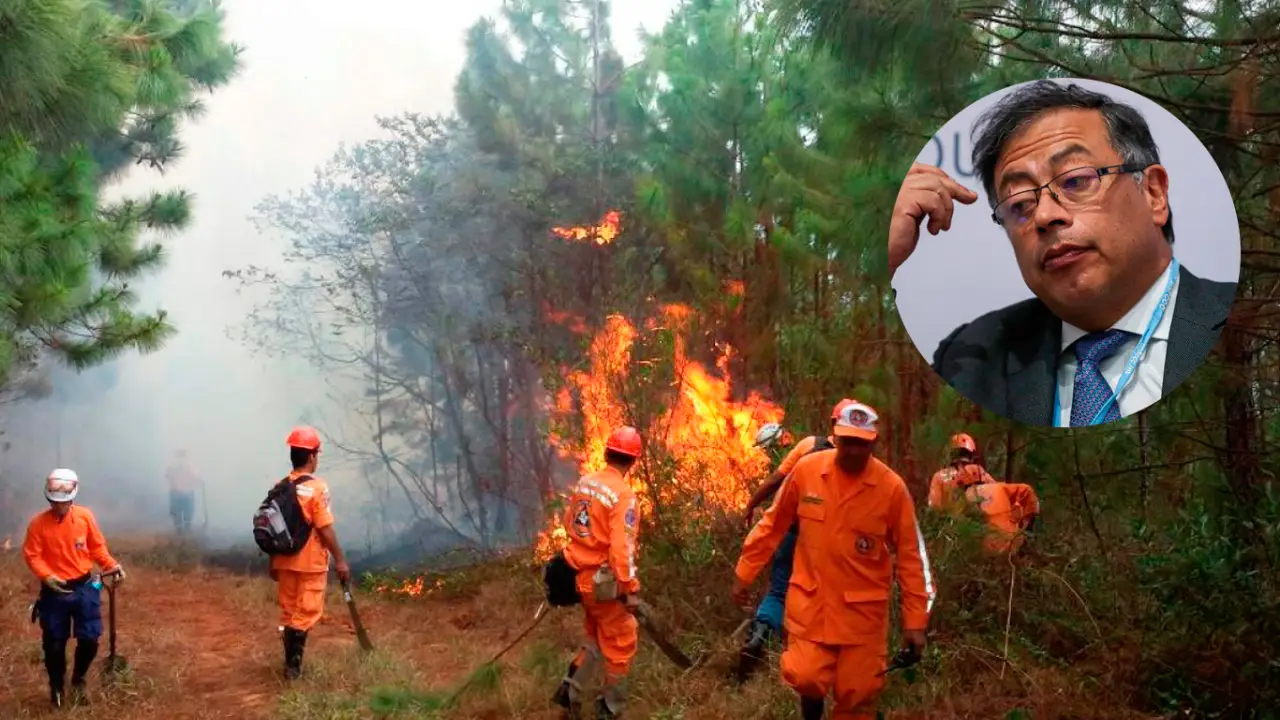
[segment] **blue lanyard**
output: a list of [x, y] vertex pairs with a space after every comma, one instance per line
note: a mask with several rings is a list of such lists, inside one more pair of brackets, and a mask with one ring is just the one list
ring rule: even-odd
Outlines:
[[[1178, 276], [1179, 262], [1175, 256], [1171, 262], [1168, 278], [1159, 302], [1153, 313], [1143, 334], [1129, 358], [1113, 392], [1089, 424], [1092, 426], [1101, 424], [1112, 404], [1118, 402], [1118, 398], [1130, 382], [1146, 350], [1151, 338], [1162, 319], [1172, 298], [1172, 290]], [[1054, 427], [1063, 427], [1060, 423], [1061, 408], [1056, 375], [1055, 384], [1054, 403], [1052, 423]]]

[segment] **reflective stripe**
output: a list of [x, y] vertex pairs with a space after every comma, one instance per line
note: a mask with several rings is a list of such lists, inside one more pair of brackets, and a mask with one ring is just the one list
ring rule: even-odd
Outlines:
[[[627, 578], [634, 581], [637, 577], [637, 571], [635, 559], [635, 528], [628, 528], [626, 534], [626, 548], [628, 568]], [[634, 513], [636, 500], [633, 495], [628, 504], [628, 513]]]
[[584, 486], [589, 487], [606, 496], [609, 500], [610, 507], [618, 502], [618, 497], [617, 493], [607, 486], [593, 479], [585, 478], [580, 481], [580, 486]]
[[923, 575], [925, 590], [928, 599], [926, 610], [930, 614], [935, 597], [928, 557], [924, 539], [917, 521], [916, 530], [918, 548], [922, 563]]
[[592, 498], [604, 505], [608, 509], [612, 509], [616, 500], [612, 500], [590, 487], [580, 484], [576, 491], [576, 494], [587, 496]]
[[296, 492], [299, 496], [303, 496], [310, 497], [314, 495], [314, 490], [313, 488], [301, 485], [296, 485], [295, 488]]

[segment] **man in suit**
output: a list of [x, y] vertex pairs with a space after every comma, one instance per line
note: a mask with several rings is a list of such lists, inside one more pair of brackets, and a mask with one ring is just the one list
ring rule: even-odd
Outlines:
[[[957, 328], [939, 343], [932, 368], [959, 392], [982, 407], [1022, 423], [1045, 426], [1083, 426], [1114, 421], [1148, 407], [1186, 380], [1210, 352], [1226, 322], [1235, 294], [1235, 284], [1203, 280], [1173, 258], [1173, 224], [1168, 199], [1169, 178], [1144, 117], [1133, 108], [1079, 86], [1040, 81], [1014, 90], [980, 118], [974, 132], [973, 161], [992, 205], [992, 219], [1004, 229], [1033, 298], [987, 314]], [[891, 273], [906, 260], [919, 241], [920, 222], [926, 218], [932, 235], [949, 229], [955, 201], [970, 205], [978, 197], [937, 168], [916, 163], [904, 181], [891, 218], [889, 250]]]

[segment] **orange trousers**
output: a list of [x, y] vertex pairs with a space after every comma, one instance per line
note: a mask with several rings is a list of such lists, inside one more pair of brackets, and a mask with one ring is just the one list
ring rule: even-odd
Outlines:
[[781, 658], [781, 671], [784, 681], [802, 696], [814, 698], [824, 698], [834, 690], [835, 706], [833, 717], [837, 720], [875, 720], [879, 697], [884, 685], [884, 678], [875, 676], [886, 668], [886, 653], [883, 647], [868, 645], [828, 645], [813, 642], [791, 635], [787, 639], [787, 646]]
[[288, 570], [278, 570], [273, 573], [277, 580], [277, 598], [280, 609], [280, 625], [307, 632], [318, 623], [323, 614], [328, 573], [320, 572], [300, 572]]
[[[597, 603], [591, 593], [583, 593], [582, 600], [584, 611], [584, 628], [588, 643], [598, 647], [604, 660], [606, 685], [616, 684], [627, 675], [638, 646], [638, 621], [619, 601]], [[588, 661], [589, 649], [583, 648], [579, 652], [575, 662], [580, 665]]]

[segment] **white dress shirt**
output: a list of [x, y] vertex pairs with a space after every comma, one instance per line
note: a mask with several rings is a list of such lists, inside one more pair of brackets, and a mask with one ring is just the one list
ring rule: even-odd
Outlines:
[[[1145, 355], [1118, 401], [1120, 416], [1125, 417], [1148, 407], [1161, 398], [1169, 333], [1173, 317], [1180, 279], [1175, 278], [1169, 303], [1161, 320], [1148, 343]], [[1130, 336], [1118, 349], [1100, 363], [1100, 369], [1109, 386], [1114, 389], [1130, 356], [1137, 345], [1159, 303], [1172, 266], [1171, 262], [1137, 303], [1110, 328], [1130, 332]], [[1077, 361], [1072, 343], [1089, 333], [1063, 321], [1059, 366], [1057, 376], [1057, 389], [1060, 406], [1056, 423], [1057, 427], [1069, 427]]]

